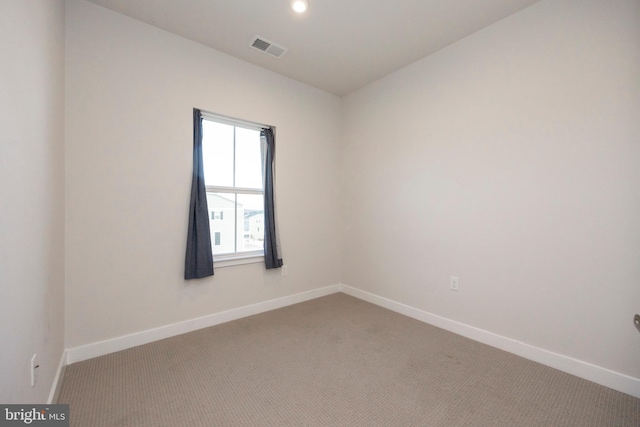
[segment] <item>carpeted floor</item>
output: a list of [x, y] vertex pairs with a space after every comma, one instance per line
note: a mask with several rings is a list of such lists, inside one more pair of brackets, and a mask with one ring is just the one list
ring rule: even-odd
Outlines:
[[431, 326], [343, 294], [335, 294], [325, 297], [67, 366], [59, 403], [70, 403], [71, 425], [86, 427], [137, 426], [206, 427], [217, 426], [304, 426], [553, 427], [640, 427], [640, 400]]

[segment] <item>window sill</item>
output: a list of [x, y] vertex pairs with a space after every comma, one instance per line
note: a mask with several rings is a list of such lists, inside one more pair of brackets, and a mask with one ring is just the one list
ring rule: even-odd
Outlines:
[[214, 268], [221, 268], [234, 266], [248, 264], [260, 263], [264, 263], [264, 255], [258, 255], [253, 254], [249, 255], [219, 256], [214, 256]]

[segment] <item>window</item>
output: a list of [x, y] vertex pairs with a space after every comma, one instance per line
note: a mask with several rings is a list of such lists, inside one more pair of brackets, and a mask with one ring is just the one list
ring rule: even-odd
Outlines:
[[260, 132], [260, 126], [202, 113], [202, 152], [211, 236], [214, 259], [221, 260], [264, 255], [264, 229], [261, 225], [264, 221], [264, 200], [262, 155]]
[[[205, 278], [214, 275], [214, 250], [218, 261], [224, 261], [222, 266], [264, 261], [266, 270], [280, 268], [283, 264], [277, 221], [275, 198], [275, 127], [259, 125], [212, 115], [193, 108], [193, 162], [184, 276], [185, 280]], [[218, 208], [221, 216], [218, 221], [214, 212]], [[220, 233], [218, 248], [215, 233]], [[210, 227], [215, 219], [215, 227]]]

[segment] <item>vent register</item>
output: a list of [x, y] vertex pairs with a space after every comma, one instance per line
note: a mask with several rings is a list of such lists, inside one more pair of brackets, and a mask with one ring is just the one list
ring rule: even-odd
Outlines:
[[276, 58], [280, 58], [289, 50], [284, 47], [274, 43], [264, 38], [259, 36], [255, 36], [250, 42], [249, 46]]

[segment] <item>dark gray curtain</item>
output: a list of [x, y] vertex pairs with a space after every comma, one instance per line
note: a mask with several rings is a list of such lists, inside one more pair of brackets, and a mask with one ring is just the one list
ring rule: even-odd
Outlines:
[[282, 267], [283, 263], [280, 248], [279, 236], [277, 231], [274, 186], [275, 139], [273, 129], [269, 128], [262, 130], [261, 137], [263, 141], [264, 163], [264, 209], [265, 227], [264, 250], [266, 268], [269, 269]]
[[200, 110], [193, 109], [193, 171], [190, 202], [185, 267], [185, 279], [193, 279], [206, 277], [214, 275], [209, 219], [204, 178], [204, 171], [202, 153], [202, 119]]

